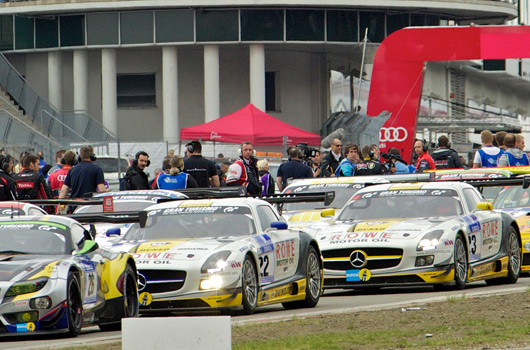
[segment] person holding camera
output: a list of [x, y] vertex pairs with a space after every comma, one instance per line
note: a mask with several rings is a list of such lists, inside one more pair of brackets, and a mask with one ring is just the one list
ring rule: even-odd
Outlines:
[[410, 170], [406, 161], [402, 159], [399, 150], [396, 148], [389, 148], [388, 154], [384, 153], [381, 153], [381, 157], [382, 157], [388, 161], [384, 164], [387, 169], [387, 174], [391, 175], [392, 174], [409, 174]]
[[281, 164], [278, 169], [276, 181], [279, 191], [283, 191], [288, 184], [288, 179], [293, 179], [310, 178], [314, 177], [311, 169], [308, 165], [304, 164], [300, 158], [301, 156], [301, 151], [296, 147], [290, 147], [288, 151], [289, 161]]
[[363, 160], [356, 164], [353, 175], [354, 176], [385, 175], [385, 168], [379, 161], [374, 159], [376, 154], [373, 149], [371, 145], [366, 145], [361, 148], [361, 153], [363, 157]]

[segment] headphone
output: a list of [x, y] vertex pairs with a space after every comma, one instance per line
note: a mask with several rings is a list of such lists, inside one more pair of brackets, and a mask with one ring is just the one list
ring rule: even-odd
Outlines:
[[[78, 164], [80, 160], [80, 156], [73, 158], [71, 166], [74, 166]], [[60, 164], [62, 165], [66, 165], [64, 157], [64, 154], [63, 156], [60, 160]], [[94, 159], [93, 161], [95, 161], [95, 156], [94, 154]], [[92, 161], [92, 156], [91, 155], [91, 159]]]
[[8, 155], [0, 155], [0, 169], [2, 169], [6, 173], [9, 166]]
[[[93, 162], [95, 162], [97, 158], [95, 154], [90, 154], [90, 160]], [[76, 164], [81, 163], [82, 159], [80, 155], [77, 158], [77, 162], [74, 163]]]
[[195, 150], [192, 142], [188, 142], [190, 143], [187, 143], [185, 147], [186, 147], [188, 153], [194, 153], [194, 149]]
[[[143, 155], [149, 157], [149, 155], [144, 151], [140, 151], [136, 153], [135, 158], [132, 162], [133, 165], [137, 166], [138, 164], [138, 160], [140, 155]], [[149, 159], [147, 161], [147, 165], [145, 166], [149, 167], [151, 163]]]
[[[238, 150], [238, 156], [242, 156], [242, 150], [243, 144], [241, 144], [241, 146]], [[256, 155], [256, 151], [257, 150], [253, 149], [252, 154], [253, 157], [257, 156]]]
[[368, 155], [370, 158], [371, 159], [374, 157], [375, 153], [371, 147], [370, 150], [368, 154]]
[[426, 140], [424, 139], [419, 141], [423, 142], [422, 143], [423, 147], [423, 152], [427, 152], [429, 148], [429, 147]]

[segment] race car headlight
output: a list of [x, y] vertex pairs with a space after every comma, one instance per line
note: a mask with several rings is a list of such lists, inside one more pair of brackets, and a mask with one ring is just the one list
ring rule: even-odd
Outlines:
[[201, 273], [212, 273], [221, 272], [226, 265], [226, 262], [231, 253], [230, 251], [222, 251], [214, 254], [208, 258], [201, 268]]
[[42, 278], [40, 278], [33, 280], [20, 282], [16, 283], [10, 287], [6, 293], [6, 297], [9, 297], [23, 294], [32, 293], [41, 290], [46, 284], [48, 280], [47, 276]]
[[426, 234], [419, 242], [416, 249], [418, 251], [423, 251], [434, 250], [438, 244], [440, 240], [440, 237], [443, 235], [444, 231], [442, 230], [436, 230]]
[[524, 250], [529, 251], [530, 251], [530, 242], [526, 242], [524, 245]]
[[201, 281], [200, 285], [200, 289], [206, 290], [211, 289], [218, 289], [222, 287], [223, 281], [221, 277], [222, 276], [214, 275], [206, 279]]
[[43, 296], [45, 297], [34, 298], [30, 300], [30, 307], [33, 309], [48, 309], [51, 307], [52, 303], [51, 298], [48, 296]]

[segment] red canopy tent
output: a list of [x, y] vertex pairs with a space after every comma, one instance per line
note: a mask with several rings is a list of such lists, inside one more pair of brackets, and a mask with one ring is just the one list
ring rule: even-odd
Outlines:
[[313, 145], [320, 145], [321, 137], [317, 134], [302, 130], [285, 123], [258, 109], [253, 104], [248, 104], [247, 106], [235, 112], [210, 122], [195, 126], [181, 129], [180, 136], [181, 140], [195, 140], [200, 139], [205, 141], [209, 140], [218, 142], [239, 143], [246, 141], [250, 141], [254, 145], [283, 145], [286, 136], [286, 144], [296, 144], [304, 142]]

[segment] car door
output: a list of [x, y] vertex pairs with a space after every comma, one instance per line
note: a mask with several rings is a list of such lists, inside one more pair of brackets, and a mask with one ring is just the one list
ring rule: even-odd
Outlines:
[[268, 232], [264, 232], [270, 225], [273, 221], [282, 221], [271, 207], [267, 205], [258, 205], [256, 209], [263, 239], [269, 240], [271, 245], [272, 250], [260, 253], [259, 257], [260, 271], [263, 284], [280, 281], [288, 278], [294, 275], [296, 271], [300, 257], [300, 239], [298, 231], [294, 230], [272, 230]]
[[97, 250], [93, 252], [80, 254], [79, 252], [82, 248], [85, 241], [91, 239], [90, 233], [84, 229], [81, 225], [74, 224], [71, 228], [72, 237], [75, 251], [74, 249], [73, 258], [83, 271], [82, 280], [80, 281], [83, 300], [83, 305], [85, 310], [92, 307], [96, 306], [104, 301], [102, 298], [98, 298], [98, 290], [100, 289], [102, 273], [102, 267], [104, 260], [102, 256]]
[[470, 262], [480, 261], [488, 258], [498, 253], [501, 246], [502, 236], [502, 221], [501, 214], [495, 211], [489, 210], [476, 210], [477, 204], [485, 201], [478, 191], [473, 188], [467, 188], [463, 190], [464, 199], [471, 213], [464, 218], [469, 229], [468, 236], [468, 246]]

